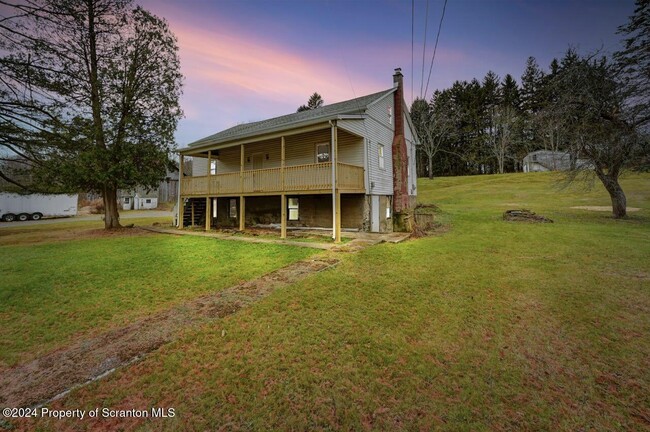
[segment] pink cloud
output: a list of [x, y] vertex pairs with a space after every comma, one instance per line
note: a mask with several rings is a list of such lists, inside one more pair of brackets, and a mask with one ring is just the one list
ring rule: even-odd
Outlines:
[[[410, 88], [411, 45], [395, 41], [378, 41], [372, 37], [362, 40], [351, 39], [344, 44], [325, 44], [319, 48], [307, 49], [274, 41], [271, 30], [268, 37], [260, 37], [213, 14], [207, 17], [172, 3], [162, 1], [150, 3], [149, 7], [156, 13], [167, 18], [179, 42], [182, 71], [186, 78], [182, 104], [186, 117], [180, 124], [177, 136], [183, 144], [242, 122], [260, 120], [293, 112], [315, 91], [319, 92], [328, 104], [380, 91], [391, 86], [393, 67], [402, 66], [405, 75], [407, 88]], [[442, 62], [457, 63], [467, 60], [461, 52], [440, 50], [436, 62], [438, 68]], [[415, 78], [418, 89], [420, 80], [418, 69]], [[410, 102], [410, 91], [406, 91], [407, 101]]]
[[[303, 53], [295, 53], [282, 46], [275, 45], [271, 42], [251, 39], [243, 35], [236, 35], [197, 29], [175, 24], [174, 31], [178, 38], [181, 52], [182, 70], [186, 77], [186, 87], [190, 89], [201, 88], [206, 96], [221, 99], [238, 97], [248, 99], [252, 97], [262, 100], [267, 99], [275, 101], [281, 105], [289, 104], [293, 107], [303, 103], [312, 92], [317, 91], [329, 102], [344, 100], [359, 95], [375, 92], [390, 87], [389, 77], [382, 82], [353, 74], [348, 78], [345, 68], [338, 64], [327, 61], [317, 54]], [[350, 81], [356, 84], [353, 91], [350, 85]]]

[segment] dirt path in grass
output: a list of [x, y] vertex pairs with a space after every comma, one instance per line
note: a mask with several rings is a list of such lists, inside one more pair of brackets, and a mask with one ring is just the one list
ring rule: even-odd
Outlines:
[[194, 325], [225, 317], [267, 296], [274, 291], [294, 283], [314, 273], [330, 268], [339, 262], [338, 258], [323, 255], [297, 262], [256, 279], [191, 301], [143, 319], [123, 328], [111, 330], [96, 337], [86, 339], [24, 364], [5, 370], [0, 370], [0, 407], [20, 407], [35, 406], [62, 396], [70, 390], [107, 375], [116, 368], [136, 361], [146, 354], [171, 341], [184, 329]]

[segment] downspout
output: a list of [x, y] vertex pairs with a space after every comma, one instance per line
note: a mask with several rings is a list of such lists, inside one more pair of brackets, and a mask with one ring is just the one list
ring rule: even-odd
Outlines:
[[336, 178], [336, 173], [334, 157], [334, 128], [336, 125], [336, 121], [329, 121], [331, 131], [330, 148], [331, 171], [332, 191], [332, 211], [333, 223], [332, 238], [336, 240]]

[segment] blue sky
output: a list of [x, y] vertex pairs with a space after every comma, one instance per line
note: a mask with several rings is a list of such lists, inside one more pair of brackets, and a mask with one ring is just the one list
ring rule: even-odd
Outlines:
[[[167, 20], [179, 39], [182, 70], [186, 78], [182, 105], [187, 117], [181, 121], [176, 135], [179, 146], [240, 123], [264, 119], [292, 112], [317, 90], [328, 104], [382, 90], [391, 87], [393, 68], [401, 67], [405, 77], [405, 98], [411, 103], [411, 82], [415, 98], [420, 95], [426, 0], [415, 0], [414, 65], [411, 69], [411, 0], [326, 0], [301, 1], [279, 0], [200, 1], [146, 0], [138, 3]], [[519, 81], [528, 56], [535, 56], [541, 66], [546, 67], [554, 57], [561, 57], [570, 45], [587, 54], [599, 49], [609, 52], [616, 50], [620, 39], [615, 33], [618, 26], [625, 23], [634, 8], [633, 0], [539, 0], [448, 0], [445, 16], [427, 97], [436, 89], [448, 87], [456, 80], [481, 79], [489, 69], [502, 76], [509, 72]], [[429, 11], [424, 79], [425, 86], [444, 0], [429, 0]]]

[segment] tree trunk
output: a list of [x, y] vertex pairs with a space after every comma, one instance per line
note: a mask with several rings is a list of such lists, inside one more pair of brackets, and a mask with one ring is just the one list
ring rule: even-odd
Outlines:
[[428, 177], [431, 181], [433, 178], [433, 158], [434, 157], [430, 156], [428, 158]]
[[105, 217], [105, 229], [111, 229], [120, 228], [119, 217], [117, 202], [117, 189], [109, 187], [105, 187], [103, 193], [103, 198]]
[[503, 174], [504, 172], [504, 163], [505, 157], [502, 152], [500, 155], [499, 153], [498, 164], [499, 174]]
[[612, 212], [613, 218], [618, 219], [626, 217], [626, 197], [624, 192], [620, 186], [617, 177], [611, 176], [598, 171], [597, 170], [597, 175], [610, 195], [612, 206]]

